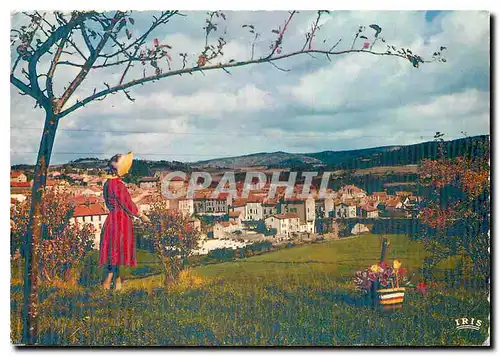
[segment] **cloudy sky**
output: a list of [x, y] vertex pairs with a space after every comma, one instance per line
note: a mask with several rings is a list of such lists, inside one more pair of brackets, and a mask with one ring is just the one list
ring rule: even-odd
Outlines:
[[[301, 55], [276, 62], [277, 66], [290, 71], [284, 72], [267, 63], [232, 69], [230, 75], [220, 70], [173, 77], [135, 88], [130, 93], [136, 100], [133, 104], [121, 93], [109, 96], [104, 100], [87, 105], [61, 120], [54, 148], [52, 163], [62, 163], [81, 157], [108, 158], [116, 153], [134, 150], [138, 158], [190, 161], [260, 152], [283, 151], [301, 153], [328, 150], [344, 150], [377, 146], [410, 144], [430, 140], [436, 131], [444, 132], [448, 139], [463, 137], [462, 132], [472, 135], [489, 134], [489, 53], [490, 43], [489, 14], [484, 12], [347, 12], [341, 11], [324, 16], [321, 29], [315, 40], [315, 48], [328, 48], [341, 39], [337, 49], [349, 49], [359, 25], [378, 24], [382, 29], [381, 35], [388, 44], [407, 48], [427, 59], [439, 46], [447, 46], [446, 63], [427, 63], [417, 69], [401, 58], [376, 56], [364, 53], [327, 57]], [[250, 59], [252, 36], [242, 24], [253, 24], [261, 34], [255, 46], [255, 56], [265, 55], [273, 38], [272, 30], [283, 24], [289, 15], [285, 12], [226, 12], [227, 21], [219, 21], [219, 32], [226, 30], [227, 43], [222, 61]], [[12, 86], [11, 93], [11, 164], [34, 163], [44, 117], [41, 109], [33, 109], [34, 102], [28, 97], [22, 96]], [[191, 64], [203, 49], [205, 12], [186, 12], [187, 17], [178, 17], [151, 35], [162, 43], [172, 46], [173, 68], [180, 66], [178, 52], [186, 52]], [[289, 26], [283, 45], [283, 53], [302, 48], [305, 34], [315, 18], [315, 12], [300, 12]], [[121, 73], [116, 70], [101, 70], [90, 75], [72, 100], [80, 99], [104, 87], [103, 82], [116, 83]], [[60, 93], [76, 71], [60, 65], [56, 71], [55, 90]], [[135, 13], [134, 35], [145, 30], [154, 12]], [[19, 26], [24, 19], [16, 14], [12, 19], [12, 27]], [[379, 41], [372, 50], [385, 52], [385, 44]], [[46, 58], [39, 66], [46, 69], [49, 62]], [[132, 70], [130, 79], [140, 73]], [[373, 33], [367, 30], [367, 37], [373, 38]]]

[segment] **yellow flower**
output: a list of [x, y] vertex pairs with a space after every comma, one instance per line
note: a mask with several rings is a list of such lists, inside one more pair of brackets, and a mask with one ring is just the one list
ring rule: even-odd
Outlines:
[[396, 260], [394, 260], [393, 263], [393, 267], [394, 269], [398, 269], [402, 266], [401, 265], [400, 261]]
[[382, 272], [383, 270], [379, 265], [375, 264], [371, 266], [370, 269], [371, 271], [376, 273], [378, 272]]

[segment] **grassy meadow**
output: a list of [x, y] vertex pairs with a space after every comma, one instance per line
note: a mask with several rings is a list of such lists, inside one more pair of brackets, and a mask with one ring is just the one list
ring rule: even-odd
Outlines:
[[[343, 346], [397, 345], [402, 346], [481, 345], [488, 335], [489, 304], [487, 298], [487, 291], [464, 287], [456, 281], [449, 281], [450, 272], [455, 266], [456, 260], [447, 260], [439, 266], [443, 282], [431, 284], [424, 295], [413, 289], [407, 292], [403, 309], [395, 312], [384, 312], [370, 308], [368, 299], [353, 288], [352, 279], [354, 272], [377, 262], [380, 254], [380, 237], [373, 235], [364, 235], [359, 237], [289, 248], [235, 261], [196, 267], [184, 272], [178, 282], [167, 290], [162, 287], [161, 277], [153, 267], [143, 270], [145, 278], [132, 270], [124, 271], [127, 278], [122, 292], [104, 292], [95, 281], [88, 280], [77, 285], [42, 286], [40, 293], [41, 302], [39, 323], [40, 343], [46, 345], [109, 346], [113, 345], [146, 346], [160, 345], [195, 346]], [[410, 272], [415, 272], [414, 282], [419, 282], [419, 269], [425, 255], [421, 243], [410, 241], [404, 235], [392, 235], [390, 239], [390, 246], [387, 260], [399, 259]], [[20, 317], [22, 302], [22, 286], [13, 273], [11, 293], [11, 337], [13, 343], [20, 343], [22, 328]], [[484, 321], [480, 330], [455, 330], [455, 318], [472, 317]], [[138, 263], [154, 261], [154, 256], [141, 251]]]

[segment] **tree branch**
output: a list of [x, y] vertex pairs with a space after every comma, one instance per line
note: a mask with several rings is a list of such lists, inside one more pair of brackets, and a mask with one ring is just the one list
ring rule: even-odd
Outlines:
[[390, 56], [403, 58], [407, 60], [407, 57], [398, 53], [376, 52], [364, 50], [347, 50], [339, 51], [313, 50], [298, 51], [289, 53], [271, 58], [261, 58], [252, 60], [236, 62], [200, 67], [199, 66], [166, 72], [158, 75], [147, 76], [129, 82], [105, 89], [92, 95], [73, 105], [65, 110], [60, 112], [56, 117], [61, 118], [65, 116], [86, 104], [94, 100], [113, 93], [135, 86], [173, 76], [191, 73], [240, 67], [253, 64], [277, 61], [303, 54], [308, 54], [341, 55], [351, 53], [357, 53], [370, 54], [380, 56]]
[[10, 82], [14, 85], [24, 93], [24, 95], [28, 95], [33, 97], [36, 101], [36, 98], [33, 92], [29, 86], [30, 85], [26, 84], [17, 78], [12, 74], [11, 74], [10, 78]]
[[95, 50], [86, 32], [86, 28], [83, 26], [81, 26], [81, 33], [84, 40], [84, 42], [85, 42], [90, 54], [90, 56], [93, 56], [95, 51]]
[[281, 44], [285, 33], [287, 29], [287, 27], [291, 21], [293, 17], [296, 13], [298, 11], [292, 11], [289, 16], [288, 20], [286, 21], [284, 26], [280, 33], [279, 34], [277, 40], [276, 40], [271, 52], [266, 58], [268, 59], [272, 57], [278, 48]]
[[105, 33], [103, 37], [97, 46], [92, 56], [90, 56], [84, 65], [81, 70], [65, 91], [59, 100], [57, 100], [54, 112], [57, 115], [63, 107], [67, 101], [87, 75], [107, 41], [112, 34], [113, 27], [119, 22], [120, 19], [124, 17], [124, 13], [117, 11], [114, 16], [112, 20], [110, 25], [105, 29]]
[[50, 66], [47, 76], [46, 83], [47, 95], [50, 101], [54, 97], [53, 92], [53, 86], [52, 79], [54, 75], [56, 67], [59, 61], [61, 55], [63, 51], [64, 46], [66, 42], [66, 38], [64, 36], [60, 41], [60, 42]]

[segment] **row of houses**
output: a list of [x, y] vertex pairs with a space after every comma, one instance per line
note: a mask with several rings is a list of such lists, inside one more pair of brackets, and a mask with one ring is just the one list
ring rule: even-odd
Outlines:
[[[192, 217], [193, 215], [228, 216], [230, 220], [213, 229], [218, 232], [231, 233], [242, 228], [244, 221], [264, 221], [267, 228], [276, 230], [277, 234], [286, 235], [296, 232], [314, 233], [316, 219], [329, 218], [341, 219], [360, 218], [377, 218], [383, 212], [407, 214], [417, 208], [420, 198], [415, 196], [410, 192], [397, 192], [393, 197], [385, 192], [375, 192], [369, 195], [363, 190], [353, 185], [347, 185], [335, 192], [329, 191], [329, 197], [319, 198], [317, 192], [311, 187], [312, 196], [308, 198], [298, 198], [303, 188], [300, 184], [294, 188], [294, 195], [288, 198], [284, 197], [286, 188], [280, 186], [277, 191], [277, 198], [268, 199], [268, 187], [251, 191], [249, 197], [236, 199], [229, 193], [220, 193], [214, 197], [212, 188], [197, 191], [193, 198], [165, 199], [168, 209], [180, 211], [183, 215]], [[67, 187], [73, 196], [73, 203], [75, 205], [74, 222], [89, 223], [94, 226], [97, 242], [107, 213], [102, 196], [102, 186], [91, 183], [84, 186], [73, 186]], [[138, 186], [129, 185], [132, 197], [141, 212], [147, 212], [158, 195], [158, 176], [141, 178]], [[31, 184], [24, 173], [11, 172], [11, 198], [17, 200], [25, 199], [30, 190]], [[175, 191], [185, 188], [185, 181], [177, 178], [170, 187]], [[49, 186], [64, 185], [66, 181], [51, 179]], [[244, 187], [240, 184], [237, 188], [241, 191]], [[89, 183], [98, 181], [90, 179]]]

